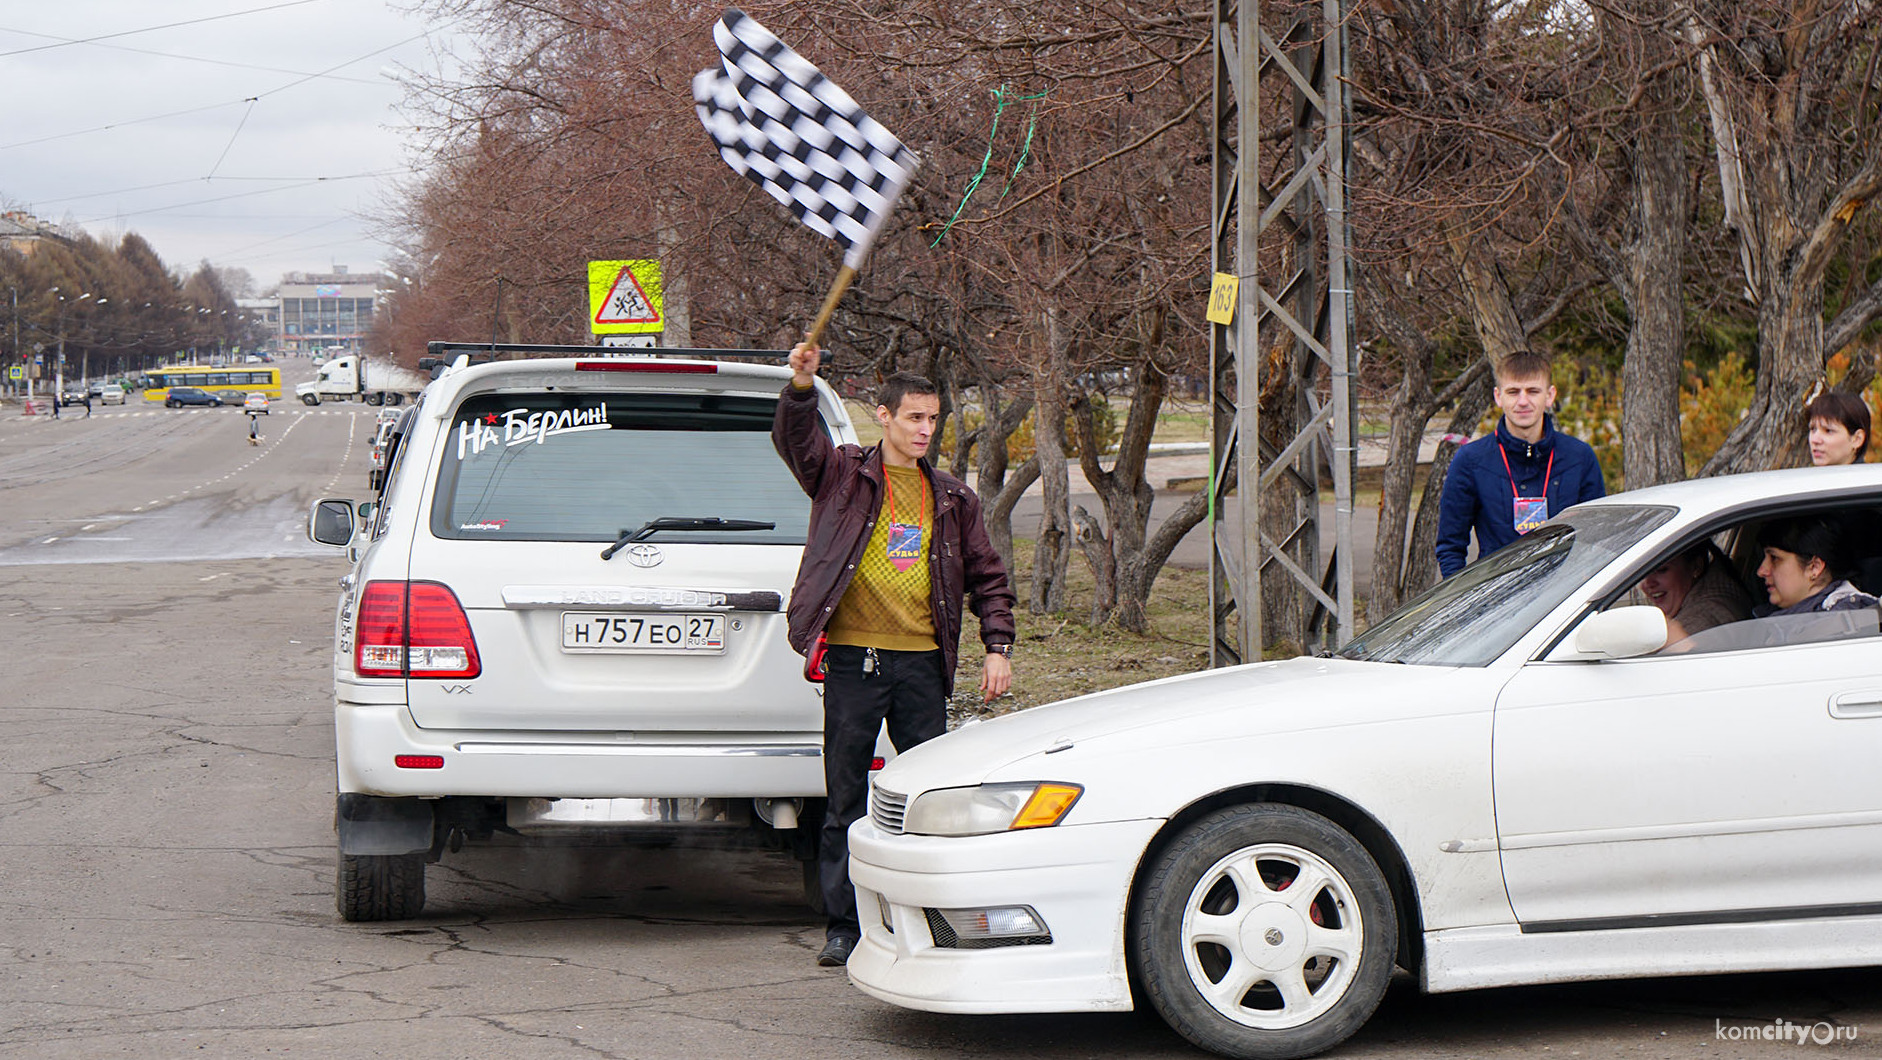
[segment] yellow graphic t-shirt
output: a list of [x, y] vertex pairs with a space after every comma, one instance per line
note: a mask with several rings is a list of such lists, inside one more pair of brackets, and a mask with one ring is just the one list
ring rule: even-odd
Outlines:
[[829, 643], [903, 651], [926, 651], [938, 648], [931, 615], [931, 586], [929, 564], [933, 531], [933, 502], [925, 475], [916, 467], [885, 467], [887, 486], [883, 505], [850, 583], [832, 615], [826, 631]]

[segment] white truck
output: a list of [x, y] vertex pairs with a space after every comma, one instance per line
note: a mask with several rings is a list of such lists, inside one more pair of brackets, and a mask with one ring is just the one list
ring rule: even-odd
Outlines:
[[356, 354], [333, 357], [320, 365], [313, 381], [296, 385], [295, 394], [305, 405], [316, 406], [323, 400], [363, 400], [369, 405], [397, 405], [417, 396], [430, 381], [428, 376], [393, 363], [390, 359]]

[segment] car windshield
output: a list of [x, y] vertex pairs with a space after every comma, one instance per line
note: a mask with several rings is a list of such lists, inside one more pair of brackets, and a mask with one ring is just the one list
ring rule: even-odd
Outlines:
[[708, 394], [584, 393], [474, 395], [451, 416], [431, 519], [432, 533], [442, 539], [615, 542], [624, 532], [656, 518], [716, 518], [774, 522], [774, 530], [664, 531], [661, 541], [801, 545], [806, 539], [811, 503], [772, 446], [770, 432], [776, 398]]
[[1602, 568], [1674, 514], [1668, 507], [1606, 505], [1570, 511], [1427, 590], [1345, 647], [1339, 655], [1356, 660], [1451, 666], [1483, 666], [1489, 664]]

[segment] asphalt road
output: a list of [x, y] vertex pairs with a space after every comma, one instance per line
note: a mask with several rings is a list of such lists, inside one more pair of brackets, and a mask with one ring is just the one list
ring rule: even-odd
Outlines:
[[[289, 1054], [316, 1057], [888, 1057], [1169, 1058], [1202, 1056], [1153, 1019], [1138, 1015], [965, 1017], [907, 1012], [869, 999], [814, 962], [822, 925], [800, 907], [797, 867], [777, 855], [508, 845], [469, 849], [432, 868], [425, 916], [405, 924], [347, 925], [333, 911], [330, 616], [344, 560], [304, 541], [300, 523], [312, 498], [363, 492], [371, 411], [351, 404], [306, 411], [282, 404], [264, 425], [264, 445], [250, 448], [240, 413], [95, 409], [93, 418], [38, 423], [0, 406], [0, 826], [0, 1058]], [[1882, 1057], [1882, 971], [1871, 970], [1591, 984], [1421, 997], [1404, 978], [1340, 1057], [1728, 1057], [1817, 1055], [1820, 1047], [1745, 1040], [1743, 1029], [1833, 1019], [1860, 1034], [1822, 1051]]]

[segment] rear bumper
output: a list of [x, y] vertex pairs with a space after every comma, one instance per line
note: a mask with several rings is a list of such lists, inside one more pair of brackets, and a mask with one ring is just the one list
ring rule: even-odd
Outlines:
[[[635, 734], [440, 730], [418, 729], [404, 705], [340, 703], [336, 706], [335, 729], [339, 792], [390, 796], [455, 796], [582, 798], [684, 798], [821, 797], [825, 791], [819, 734], [714, 734], [712, 739], [636, 738]], [[442, 768], [400, 768], [398, 756], [434, 756], [443, 760]]]

